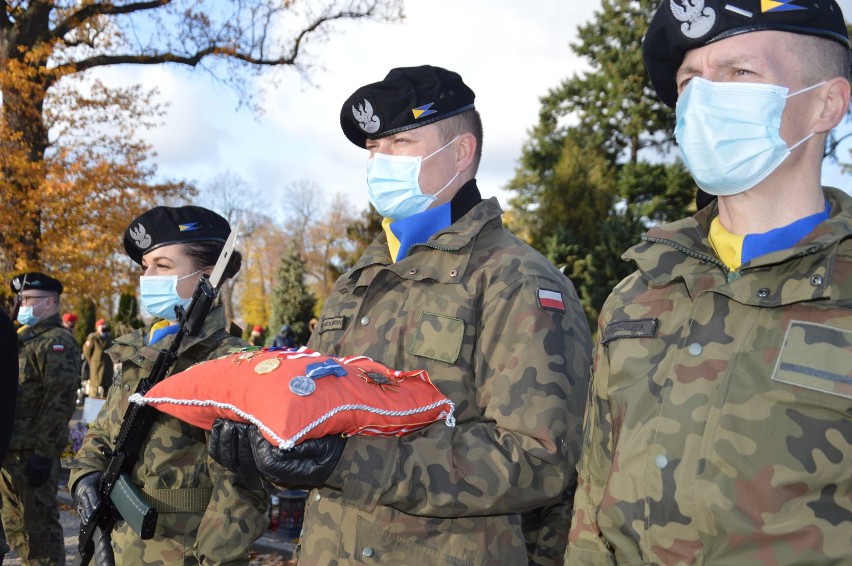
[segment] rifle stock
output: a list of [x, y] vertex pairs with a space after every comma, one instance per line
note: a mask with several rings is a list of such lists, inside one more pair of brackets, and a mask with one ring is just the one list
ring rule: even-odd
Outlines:
[[[98, 485], [99, 504], [87, 521], [81, 522], [77, 556], [73, 564], [83, 566], [88, 565], [95, 553], [94, 542], [95, 529], [100, 529], [107, 537], [117, 521], [123, 519], [145, 540], [152, 538], [156, 528], [157, 510], [145, 502], [140, 491], [128, 478], [135, 466], [157, 414], [157, 410], [148, 405], [139, 405], [131, 403], [126, 410], [113, 452], [108, 455], [109, 460]], [[140, 381], [135, 392], [143, 395], [168, 375], [170, 369], [177, 360], [179, 347], [185, 335], [197, 336], [200, 331], [217, 295], [217, 289], [212, 285], [208, 276], [203, 274], [194, 292], [190, 303], [185, 311], [182, 307], [176, 307], [180, 326], [169, 348], [161, 350], [148, 376]]]

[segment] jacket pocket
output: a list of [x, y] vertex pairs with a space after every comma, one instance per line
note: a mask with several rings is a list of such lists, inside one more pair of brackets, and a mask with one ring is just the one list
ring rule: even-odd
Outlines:
[[428, 547], [413, 540], [393, 534], [373, 524], [361, 517], [357, 517], [355, 559], [366, 564], [381, 564], [385, 566], [438, 565], [467, 566], [473, 566], [472, 562], [448, 555], [445, 548], [441, 551]]
[[448, 316], [434, 313], [423, 312], [411, 346], [411, 354], [453, 364], [457, 361], [461, 350], [465, 332], [465, 323], [463, 319]]
[[815, 323], [793, 320], [789, 324], [772, 378], [776, 381], [852, 400], [852, 331]]

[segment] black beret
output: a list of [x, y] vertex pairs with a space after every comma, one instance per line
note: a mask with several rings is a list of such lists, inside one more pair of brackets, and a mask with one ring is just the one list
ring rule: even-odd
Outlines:
[[193, 206], [174, 207], [158, 206], [144, 213], [132, 221], [124, 233], [123, 243], [128, 256], [138, 264], [142, 265], [142, 256], [153, 250], [165, 245], [198, 241], [206, 241], [225, 242], [231, 231], [230, 226], [226, 219], [214, 212], [203, 207]]
[[426, 65], [415, 67], [393, 68], [382, 81], [366, 85], [356, 90], [344, 103], [341, 110], [340, 121], [344, 134], [355, 145], [364, 148], [367, 139], [377, 139], [403, 131], [427, 125], [474, 108], [475, 94], [462, 80], [459, 74], [439, 67]]
[[643, 58], [652, 83], [662, 101], [670, 107], [674, 107], [677, 99], [675, 76], [687, 51], [736, 35], [756, 31], [773, 30], [818, 36], [837, 41], [848, 48], [850, 44], [844, 17], [835, 0], [663, 0], [651, 21], [643, 43]]
[[30, 272], [18, 275], [11, 280], [11, 289], [15, 294], [19, 294], [25, 290], [39, 290], [53, 292], [61, 294], [63, 290], [63, 286], [61, 282], [41, 272]]

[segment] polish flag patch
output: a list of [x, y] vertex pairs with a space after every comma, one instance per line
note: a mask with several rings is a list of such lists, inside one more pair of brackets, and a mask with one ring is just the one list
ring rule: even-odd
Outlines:
[[65, 349], [63, 344], [53, 344], [52, 347], [52, 351], [55, 352], [64, 352]]
[[562, 293], [557, 291], [540, 288], [538, 290], [538, 303], [540, 308], [550, 310], [561, 312], [565, 312], [565, 305]]

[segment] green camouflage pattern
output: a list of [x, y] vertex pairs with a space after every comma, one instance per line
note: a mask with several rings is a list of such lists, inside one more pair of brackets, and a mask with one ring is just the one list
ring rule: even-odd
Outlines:
[[[268, 524], [266, 513], [268, 502], [267, 494], [259, 479], [246, 478], [228, 471], [207, 456], [207, 432], [165, 414], [158, 414], [140, 459], [131, 475], [132, 483], [146, 490], [211, 490], [209, 502], [203, 511], [179, 512], [158, 507], [159, 515], [155, 536], [145, 542], [122, 520], [112, 532], [117, 564], [140, 565], [171, 564], [247, 564], [250, 544], [263, 534]], [[81, 448], [73, 461], [69, 486], [86, 474], [104, 469], [107, 461], [101, 450], [111, 450], [128, 405], [128, 398], [135, 390], [140, 380], [148, 376], [160, 349], [169, 347], [174, 335], [166, 336], [152, 347], [143, 345], [150, 326], [116, 339], [107, 352], [120, 367], [101, 412], [90, 426]], [[172, 375], [196, 363], [225, 356], [231, 348], [245, 347], [244, 341], [225, 332], [224, 308], [217, 306], [211, 310], [198, 337], [184, 336]]]
[[[571, 282], [539, 254], [510, 234], [502, 225], [496, 198], [481, 202], [456, 223], [434, 235], [426, 244], [415, 245], [405, 259], [392, 264], [384, 234], [378, 237], [350, 271], [338, 280], [324, 308], [308, 347], [335, 356], [364, 355], [398, 370], [426, 369], [435, 386], [455, 402], [455, 428], [439, 422], [402, 438], [352, 436], [326, 487], [312, 491], [307, 499], [299, 558], [300, 566], [350, 564], [527, 564], [521, 513], [559, 502], [574, 473], [580, 446], [582, 417], [590, 369], [592, 345], [588, 325]], [[564, 313], [539, 307], [539, 288], [561, 292], [565, 305]], [[559, 537], [544, 536], [542, 542], [559, 544]]]
[[836, 189], [824, 189], [832, 214], [793, 248], [760, 256], [731, 273], [715, 256], [707, 238], [710, 222], [718, 212], [714, 205], [687, 219], [651, 230], [623, 256], [638, 263], [638, 270], [618, 285], [602, 310], [573, 517], [565, 563], [572, 565], [622, 564], [814, 566], [852, 564], [852, 267], [852, 198]]
[[[59, 504], [57, 496], [60, 464], [59, 459], [68, 442], [68, 424], [75, 408], [76, 390], [79, 384], [80, 364], [80, 350], [72, 335], [63, 328], [59, 314], [55, 314], [30, 326], [21, 327], [18, 334], [21, 345], [19, 356], [19, 384], [15, 415], [9, 449], [4, 461], [0, 482], [0, 514], [9, 544], [21, 557], [23, 564], [65, 564], [64, 540], [59, 517]], [[54, 464], [48, 480], [44, 485], [34, 488], [29, 485], [26, 468], [32, 454], [54, 459]]]

